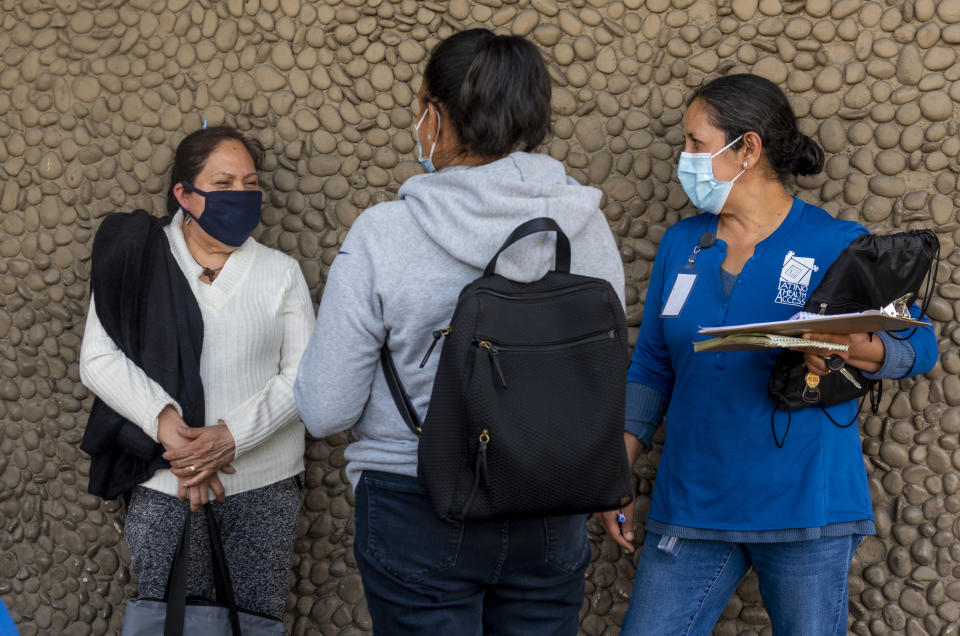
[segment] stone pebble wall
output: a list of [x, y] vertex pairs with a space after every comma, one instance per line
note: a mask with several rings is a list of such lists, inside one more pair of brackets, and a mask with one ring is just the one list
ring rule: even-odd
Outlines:
[[[133, 593], [120, 506], [84, 494], [88, 461], [77, 449], [92, 397], [79, 381], [77, 359], [86, 308], [91, 238], [106, 213], [143, 207], [161, 214], [168, 170], [175, 145], [204, 121], [232, 124], [261, 140], [268, 150], [265, 207], [257, 238], [298, 258], [315, 297], [350, 225], [363, 208], [394, 197], [400, 183], [420, 170], [413, 154], [414, 98], [427, 52], [440, 39], [474, 23], [530, 37], [541, 46], [553, 80], [554, 136], [542, 149], [566, 164], [572, 176], [604, 190], [603, 206], [628, 273], [628, 317], [634, 336], [657, 243], [670, 225], [693, 212], [674, 177], [685, 94], [718, 74], [748, 71], [766, 76], [785, 88], [806, 132], [820, 141], [829, 156], [825, 173], [797, 181], [798, 195], [879, 232], [934, 227], [942, 243], [942, 261], [930, 310], [940, 338], [941, 362], [922, 378], [886, 384], [880, 414], [862, 417], [863, 447], [879, 532], [863, 542], [851, 570], [850, 630], [856, 634], [957, 635], [960, 616], [960, 354], [960, 252], [957, 214], [960, 0], [449, 0], [351, 0], [311, 3], [301, 0], [0, 0], [0, 488], [0, 593], [24, 635], [117, 633], [124, 599]], [[291, 577], [286, 623], [294, 634], [362, 634], [371, 628], [352, 554], [351, 492], [343, 474], [346, 434], [309, 444], [306, 495]], [[634, 567], [591, 521], [593, 551], [581, 624], [584, 635], [616, 634], [627, 603]], [[754, 575], [749, 576], [727, 608], [714, 633], [722, 636], [771, 634]], [[637, 468], [640, 513], [646, 512], [659, 453], [655, 449]]]

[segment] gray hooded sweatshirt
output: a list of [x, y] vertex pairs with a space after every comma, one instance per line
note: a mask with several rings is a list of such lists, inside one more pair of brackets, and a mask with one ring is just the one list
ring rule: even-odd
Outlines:
[[[419, 363], [433, 340], [432, 331], [449, 325], [460, 290], [477, 277], [512, 230], [526, 220], [544, 215], [555, 219], [571, 240], [571, 272], [609, 280], [623, 303], [624, 275], [617, 247], [599, 205], [602, 193], [568, 178], [561, 163], [545, 155], [517, 152], [497, 161], [477, 167], [450, 167], [438, 173], [413, 176], [399, 189], [399, 200], [380, 204], [365, 211], [353, 225], [329, 271], [314, 332], [302, 357], [295, 385], [295, 399], [307, 430], [318, 438], [351, 429], [355, 438], [345, 452], [348, 478], [355, 487], [363, 469], [416, 476], [418, 440], [405, 424], [391, 397], [379, 361], [379, 351], [389, 333], [389, 345], [400, 377], [420, 417], [425, 417], [439, 357], [439, 346], [422, 369]], [[497, 273], [522, 283], [537, 280], [554, 266], [555, 237], [551, 232], [528, 236], [506, 250], [498, 260]]]

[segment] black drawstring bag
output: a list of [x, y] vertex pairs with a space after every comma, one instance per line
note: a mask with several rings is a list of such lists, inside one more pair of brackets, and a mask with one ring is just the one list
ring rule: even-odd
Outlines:
[[[804, 312], [828, 315], [860, 312], [884, 307], [902, 298], [907, 306], [915, 300], [924, 278], [928, 276], [920, 318], [925, 316], [928, 304], [933, 294], [940, 251], [939, 241], [933, 231], [925, 229], [886, 235], [863, 234], [853, 240], [828, 269], [803, 308]], [[820, 401], [811, 402], [804, 399], [807, 371], [802, 352], [783, 349], [776, 361], [769, 380], [768, 390], [777, 407], [771, 413], [771, 427], [777, 447], [782, 447], [790, 425], [790, 412], [795, 409], [813, 406], [819, 406], [835, 425], [844, 428], [853, 424], [857, 418], [846, 424], [838, 424], [824, 408], [871, 394], [871, 408], [875, 414], [879, 405], [881, 385], [874, 380], [867, 379], [859, 369], [851, 366], [845, 367], [861, 385], [860, 390], [838, 372], [821, 377], [819, 387]], [[775, 419], [777, 410], [787, 411], [787, 426], [781, 439], [777, 437]], [[913, 334], [914, 329], [904, 336], [890, 335], [905, 340]]]

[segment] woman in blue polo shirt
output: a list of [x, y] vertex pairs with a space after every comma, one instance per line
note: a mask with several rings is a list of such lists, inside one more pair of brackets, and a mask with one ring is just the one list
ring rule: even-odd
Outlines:
[[[784, 186], [791, 175], [819, 173], [824, 161], [822, 148], [798, 130], [787, 99], [775, 84], [752, 74], [718, 78], [700, 88], [691, 98], [684, 121], [685, 145], [678, 167], [679, 181], [693, 204], [705, 213], [676, 223], [662, 238], [649, 283], [642, 325], [628, 375], [626, 445], [632, 465], [666, 413], [666, 436], [629, 609], [622, 624], [625, 635], [709, 634], [750, 565], [757, 571], [761, 593], [776, 634], [846, 635], [849, 564], [863, 535], [874, 533], [871, 502], [857, 427], [838, 428], [820, 408], [794, 411], [788, 437], [785, 422], [771, 430], [772, 401], [766, 387], [777, 351], [692, 352], [701, 327], [787, 319], [797, 312], [840, 252], [866, 229], [793, 197]], [[901, 378], [925, 372], [935, 364], [938, 347], [931, 327], [902, 342], [886, 334], [816, 337], [850, 344], [844, 360], [875, 378]], [[619, 544], [632, 553], [634, 522], [630, 506], [618, 524], [616, 511], [603, 515], [604, 526]], [[836, 422], [853, 420], [858, 404], [853, 400], [826, 409]], [[809, 368], [822, 375], [828, 372], [818, 351], [806, 356]]]

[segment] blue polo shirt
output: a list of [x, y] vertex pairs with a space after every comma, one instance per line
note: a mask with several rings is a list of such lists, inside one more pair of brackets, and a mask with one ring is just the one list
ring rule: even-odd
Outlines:
[[[703, 327], [787, 319], [799, 310], [840, 252], [866, 229], [856, 223], [837, 220], [821, 209], [796, 199], [787, 216], [775, 232], [757, 245], [728, 296], [723, 289], [720, 266], [726, 255], [726, 244], [721, 240], [698, 253], [692, 266], [687, 263], [704, 232], [716, 233], [718, 217], [706, 213], [677, 223], [663, 236], [649, 283], [642, 326], [627, 378], [670, 396], [666, 416], [666, 440], [656, 477], [649, 521], [661, 528], [684, 528], [739, 532], [761, 532], [784, 529], [813, 528], [872, 519], [872, 510], [858, 427], [839, 428], [818, 408], [794, 410], [789, 433], [782, 449], [776, 446], [771, 428], [771, 413], [776, 407], [767, 392], [768, 381], [778, 350], [693, 353], [692, 342], [706, 338], [696, 333]], [[929, 327], [914, 335], [916, 356], [911, 374], [926, 371], [936, 362], [936, 341]], [[697, 277], [677, 317], [660, 316], [679, 273], [695, 273]], [[827, 409], [837, 423], [854, 419], [858, 404], [853, 400]], [[777, 413], [778, 438], [785, 433], [786, 417]]]

